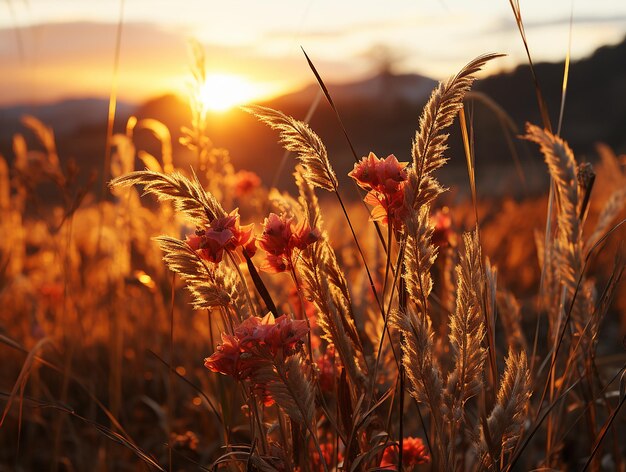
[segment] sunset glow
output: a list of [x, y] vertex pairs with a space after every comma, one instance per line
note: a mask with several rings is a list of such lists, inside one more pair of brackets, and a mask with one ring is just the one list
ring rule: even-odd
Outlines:
[[236, 106], [244, 104], [267, 95], [268, 91], [267, 87], [253, 82], [241, 76], [229, 74], [217, 73], [207, 75], [204, 88], [201, 94], [201, 100], [207, 109], [216, 112], [221, 112], [226, 111]]

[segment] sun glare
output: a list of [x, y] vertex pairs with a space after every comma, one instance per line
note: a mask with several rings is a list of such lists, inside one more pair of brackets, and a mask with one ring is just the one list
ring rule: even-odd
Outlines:
[[238, 105], [244, 104], [260, 97], [267, 93], [263, 86], [252, 82], [244, 77], [230, 74], [215, 73], [207, 75], [204, 87], [201, 94], [201, 100], [207, 109], [212, 111], [219, 112], [226, 111]]

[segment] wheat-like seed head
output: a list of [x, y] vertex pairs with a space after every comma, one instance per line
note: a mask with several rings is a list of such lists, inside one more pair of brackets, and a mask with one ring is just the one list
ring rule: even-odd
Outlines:
[[226, 216], [226, 212], [212, 194], [206, 192], [194, 174], [192, 181], [178, 172], [166, 174], [145, 170], [130, 173], [113, 179], [109, 185], [113, 187], [125, 187], [135, 185], [144, 185], [144, 194], [155, 194], [160, 201], [173, 201], [176, 210], [185, 214], [188, 220], [197, 226], [202, 227], [208, 225], [213, 219]]
[[548, 131], [531, 124], [527, 124], [525, 138], [538, 144], [548, 166], [548, 170], [554, 181], [557, 189], [558, 215], [557, 219], [558, 229], [558, 236], [555, 243], [557, 261], [560, 275], [572, 292], [581, 266], [581, 229], [578, 216], [579, 198], [577, 178], [578, 168], [572, 151], [566, 142]]
[[431, 242], [434, 226], [430, 219], [430, 207], [426, 204], [417, 211], [412, 211], [410, 217], [406, 219], [405, 224], [407, 237], [406, 242], [403, 277], [405, 281], [408, 294], [417, 307], [419, 313], [426, 313], [428, 309], [425, 305], [433, 286], [430, 270], [437, 256], [437, 250]]
[[482, 426], [480, 442], [478, 449], [483, 459], [483, 464], [488, 467], [500, 461], [500, 454], [509, 452], [516, 444], [522, 432], [525, 412], [527, 408], [531, 394], [531, 386], [530, 373], [528, 368], [526, 355], [523, 351], [517, 354], [510, 350], [507, 357], [505, 371], [497, 397], [497, 402], [487, 420], [490, 440], [493, 450], [489, 451]]
[[442, 190], [438, 183], [430, 176], [432, 172], [444, 165], [447, 160], [443, 155], [448, 146], [447, 142], [449, 135], [443, 131], [452, 124], [455, 117], [463, 105], [463, 99], [475, 80], [475, 75], [488, 61], [502, 56], [499, 54], [487, 54], [478, 57], [469, 63], [453, 77], [439, 84], [432, 94], [421, 115], [412, 148], [413, 165], [409, 172], [409, 178], [414, 174], [412, 202], [408, 205], [416, 208], [433, 200]]
[[255, 369], [252, 374], [252, 379], [257, 383], [265, 387], [270, 393], [272, 398], [291, 419], [305, 425], [312, 425], [315, 409], [315, 399], [314, 390], [309, 375], [309, 369], [299, 353], [280, 363], [268, 363]]
[[362, 357], [362, 347], [351, 314], [351, 304], [344, 275], [337, 263], [335, 255], [327, 240], [321, 239], [313, 245], [313, 250], [304, 252], [297, 265], [298, 273], [303, 281], [308, 294], [316, 307], [317, 319], [318, 324], [324, 333], [322, 337], [334, 345], [350, 379], [357, 385], [364, 383], [362, 368], [365, 364]]
[[389, 321], [391, 326], [399, 330], [404, 336], [404, 341], [402, 345], [403, 362], [410, 384], [410, 392], [416, 401], [425, 403], [431, 411], [435, 420], [438, 421], [443, 403], [443, 389], [440, 370], [433, 354], [433, 333], [429, 316], [416, 313], [410, 308], [404, 311], [392, 310], [389, 315]]
[[305, 177], [305, 171], [301, 166], [297, 166], [294, 175], [295, 182], [299, 192], [299, 196], [298, 201], [304, 212], [306, 220], [311, 228], [315, 228], [322, 232], [323, 221], [318, 199], [315, 193], [313, 185], [310, 184]]
[[327, 155], [326, 148], [318, 135], [314, 133], [306, 123], [297, 120], [280, 112], [267, 107], [257, 106], [247, 106], [242, 109], [254, 115], [261, 121], [280, 133], [280, 142], [286, 150], [297, 153], [298, 158], [304, 169], [303, 177], [312, 185], [331, 191], [336, 191], [338, 182]]
[[481, 260], [482, 254], [479, 244], [477, 231], [463, 234], [465, 250], [457, 267], [457, 275], [458, 281], [456, 307], [450, 322], [450, 342], [455, 361], [455, 365], [447, 380], [446, 401], [453, 419], [457, 422], [462, 416], [462, 407], [465, 401], [478, 393], [483, 383], [482, 379], [486, 352], [482, 345], [485, 334], [484, 316], [482, 309], [483, 278], [481, 274]]
[[608, 231], [611, 225], [626, 205], [626, 187], [622, 187], [613, 192], [604, 206], [599, 216], [593, 232], [589, 237], [585, 245], [584, 252], [588, 253], [596, 242], [601, 239], [604, 234]]
[[240, 320], [250, 315], [246, 311], [241, 295], [244, 289], [235, 274], [224, 266], [213, 269], [209, 269], [186, 242], [165, 235], [155, 238], [164, 254], [163, 258], [170, 270], [175, 273], [179, 274], [185, 283], [193, 298], [192, 302], [194, 309], [204, 309], [216, 307], [224, 307], [232, 305], [239, 314]]

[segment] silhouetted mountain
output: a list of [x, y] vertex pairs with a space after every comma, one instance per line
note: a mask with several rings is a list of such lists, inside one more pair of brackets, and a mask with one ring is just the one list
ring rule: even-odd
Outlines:
[[[626, 39], [617, 45], [599, 48], [590, 57], [571, 63], [568, 82], [562, 130], [562, 135], [578, 153], [589, 153], [596, 142], [603, 142], [622, 152], [626, 150]], [[502, 106], [522, 129], [525, 122], [541, 124], [541, 120], [531, 73], [529, 66], [525, 65], [516, 68], [513, 72], [492, 76], [477, 82], [476, 90], [482, 91]], [[561, 98], [564, 63], [542, 63], [536, 65], [536, 72], [549, 112], [553, 128], [557, 127]]]
[[[416, 74], [402, 74], [398, 75], [386, 74], [379, 74], [360, 81], [343, 84], [333, 84], [331, 92], [334, 100], [340, 102], [351, 102], [376, 101], [379, 105], [388, 106], [393, 105], [400, 101], [414, 102], [421, 103], [427, 99], [437, 82], [432, 79]], [[284, 95], [274, 100], [279, 103], [290, 104], [300, 103], [309, 106], [315, 99], [320, 90], [318, 84], [312, 84], [299, 91]]]
[[[436, 83], [430, 79], [415, 74], [397, 75], [386, 74], [347, 84], [327, 84], [358, 158], [372, 151], [382, 157], [392, 153], [402, 160], [410, 160], [410, 150], [422, 109]], [[605, 142], [621, 153], [626, 150], [626, 40], [618, 45], [601, 48], [588, 58], [571, 63], [562, 134], [570, 143], [579, 157], [589, 155], [597, 141]], [[511, 141], [519, 154], [525, 174], [532, 165], [544, 175], [543, 166], [535, 150], [516, 138], [527, 121], [541, 124], [529, 66], [520, 66], [513, 71], [492, 76], [477, 82], [475, 89], [497, 103], [511, 118], [517, 129], [509, 133], [513, 140], [508, 142], [498, 116], [481, 101], [474, 101], [467, 107], [474, 131], [477, 175], [489, 180], [485, 192], [508, 188], [511, 182], [494, 176], [493, 170], [512, 169]], [[11, 157], [10, 136], [20, 128], [18, 116], [25, 112], [33, 114], [54, 128], [59, 141], [60, 155], [76, 157], [80, 165], [100, 168], [104, 152], [107, 100], [73, 100], [50, 106], [36, 107], [14, 107], [0, 111], [0, 152]], [[228, 149], [236, 166], [256, 171], [267, 183], [272, 182], [284, 152], [277, 142], [277, 133], [238, 108], [229, 112], [210, 115], [208, 125], [209, 135], [215, 146]], [[354, 157], [333, 111], [323, 97], [318, 101], [319, 87], [314, 84], [295, 92], [261, 103], [303, 120], [317, 103], [309, 124], [323, 140], [338, 176], [343, 179], [354, 164]], [[193, 164], [191, 154], [178, 143], [181, 126], [189, 126], [190, 110], [184, 100], [170, 94], [147, 102], [133, 111], [129, 105], [118, 106], [115, 129], [122, 130], [131, 111], [139, 118], [153, 118], [163, 122], [171, 130], [178, 167]], [[560, 105], [563, 64], [536, 64], [537, 74], [555, 129]], [[458, 123], [450, 129], [451, 162], [441, 174], [443, 180], [465, 177], [465, 158], [460, 141]], [[137, 130], [137, 147], [158, 155], [159, 145], [148, 132]], [[284, 186], [290, 183], [290, 162], [279, 182]]]
[[[8, 133], [18, 132], [20, 128], [19, 123], [20, 118], [25, 115], [33, 115], [43, 122], [52, 125], [57, 134], [67, 134], [74, 133], [80, 127], [100, 124], [107, 121], [109, 100], [102, 98], [86, 98], [82, 99], [69, 99], [49, 104], [29, 105], [22, 105], [12, 106], [0, 109], [0, 127], [3, 136]], [[118, 101], [116, 114], [121, 117], [129, 117], [136, 105]]]

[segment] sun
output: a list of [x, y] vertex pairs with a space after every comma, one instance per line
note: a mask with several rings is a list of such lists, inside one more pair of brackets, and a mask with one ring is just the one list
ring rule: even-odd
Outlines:
[[255, 83], [242, 76], [224, 73], [212, 73], [207, 75], [204, 86], [200, 96], [201, 101], [207, 109], [216, 112], [224, 112], [238, 105], [244, 104], [261, 97], [267, 93], [263, 86]]

